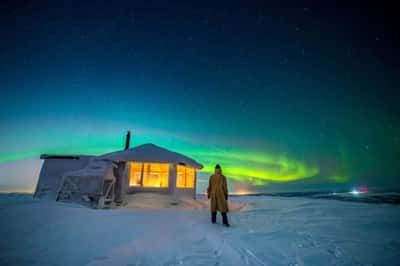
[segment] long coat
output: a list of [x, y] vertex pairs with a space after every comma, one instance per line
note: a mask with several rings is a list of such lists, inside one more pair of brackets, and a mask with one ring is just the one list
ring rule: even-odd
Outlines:
[[228, 197], [228, 193], [226, 177], [223, 175], [218, 175], [216, 174], [209, 177], [209, 185], [207, 189], [207, 194], [208, 196], [211, 200], [210, 206], [211, 212], [215, 212], [217, 211], [224, 212], [228, 212], [228, 206], [227, 201]]

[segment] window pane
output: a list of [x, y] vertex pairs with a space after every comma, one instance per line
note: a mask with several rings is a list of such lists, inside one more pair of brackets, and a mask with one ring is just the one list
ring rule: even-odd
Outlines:
[[177, 172], [176, 187], [179, 188], [184, 188], [185, 186], [186, 181], [185, 178], [185, 166], [179, 165], [177, 165]]
[[143, 174], [143, 187], [168, 187], [169, 168], [169, 164], [159, 163], [144, 163]]
[[195, 172], [194, 168], [191, 168], [187, 167], [186, 170], [186, 187], [189, 188], [194, 188]]
[[141, 184], [141, 177], [142, 167], [142, 163], [131, 163], [130, 166], [130, 171], [129, 186], [140, 186]]
[[194, 168], [186, 167], [181, 165], [177, 165], [177, 170], [176, 187], [179, 188], [194, 188], [195, 173], [195, 169]]

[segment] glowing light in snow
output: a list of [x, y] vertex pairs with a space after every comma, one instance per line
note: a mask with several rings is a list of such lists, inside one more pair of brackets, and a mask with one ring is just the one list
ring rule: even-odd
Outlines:
[[235, 195], [243, 195], [254, 194], [255, 192], [245, 189], [239, 189], [230, 194]]

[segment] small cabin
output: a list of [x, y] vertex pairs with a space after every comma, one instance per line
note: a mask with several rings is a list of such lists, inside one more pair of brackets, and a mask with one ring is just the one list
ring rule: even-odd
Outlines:
[[196, 189], [197, 173], [203, 166], [195, 160], [184, 155], [150, 143], [129, 148], [130, 136], [128, 132], [124, 150], [109, 153], [98, 156], [84, 155], [52, 155], [44, 154], [40, 156], [44, 161], [33, 197], [46, 198], [58, 200], [79, 201], [83, 199], [88, 199], [93, 203], [103, 206], [114, 202], [118, 204], [123, 202], [124, 194], [154, 192], [173, 195], [175, 197], [196, 197]]
[[126, 193], [150, 192], [156, 192], [172, 194], [179, 196], [183, 195], [195, 198], [196, 192], [196, 183], [197, 171], [203, 168], [201, 164], [186, 156], [166, 149], [153, 144], [144, 144], [133, 148], [102, 155], [97, 159], [105, 159], [113, 161], [117, 163], [123, 163], [125, 166], [124, 177], [123, 179]]

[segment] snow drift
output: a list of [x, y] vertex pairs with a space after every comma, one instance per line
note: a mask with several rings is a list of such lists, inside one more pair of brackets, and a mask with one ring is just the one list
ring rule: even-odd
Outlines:
[[32, 199], [31, 195], [13, 194], [2, 194], [0, 198], [0, 236], [0, 265], [397, 265], [400, 252], [400, 214], [399, 207], [394, 205], [357, 203], [317, 199], [270, 197], [233, 197], [231, 205], [237, 202], [241, 206], [252, 206], [252, 209], [230, 213], [231, 228], [210, 224], [209, 212], [203, 206], [196, 210], [165, 208], [149, 210], [135, 207], [116, 210], [95, 210], [77, 205]]

